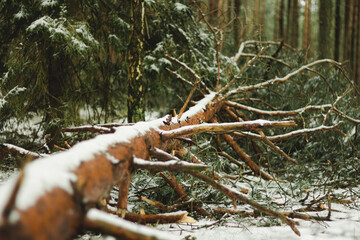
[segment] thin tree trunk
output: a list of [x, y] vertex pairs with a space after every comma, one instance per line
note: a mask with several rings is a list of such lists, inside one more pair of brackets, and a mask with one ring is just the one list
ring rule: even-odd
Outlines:
[[299, 20], [298, 22], [299, 16], [299, 7], [298, 0], [294, 0], [293, 2], [291, 18], [291, 37], [290, 35], [291, 40], [290, 45], [294, 47], [294, 48], [298, 48], [299, 36]]
[[292, 33], [291, 35], [292, 29], [292, 25], [291, 27], [292, 21], [292, 16], [293, 0], [288, 0], [287, 3], [287, 7], [286, 24], [285, 37], [285, 41], [290, 44], [291, 44], [291, 39]]
[[336, 0], [335, 13], [335, 33], [334, 52], [334, 60], [338, 61], [340, 58], [340, 40], [341, 34], [340, 36], [341, 26], [341, 16], [340, 12], [341, 6], [341, 2], [340, 0]]
[[241, 0], [234, 0], [234, 11], [235, 17], [233, 26], [234, 36], [234, 49], [238, 49], [239, 48], [240, 40], [240, 20], [241, 4]]
[[357, 13], [357, 17], [358, 21], [357, 24], [356, 43], [355, 56], [356, 56], [355, 60], [354, 69], [354, 76], [355, 88], [356, 86], [358, 97], [359, 95], [360, 91], [360, 25], [359, 21], [360, 17], [360, 5], [358, 0], [357, 1], [357, 9], [356, 7]]
[[310, 19], [311, 0], [305, 0], [304, 18], [303, 31], [302, 49], [305, 51], [308, 58], [311, 57], [311, 26], [310, 22], [311, 18]]
[[128, 107], [128, 122], [135, 122], [145, 120], [145, 86], [143, 76], [143, 64], [144, 50], [143, 46], [144, 38], [144, 0], [131, 0], [130, 20], [131, 34], [127, 53], [128, 75], [128, 97], [127, 101]]
[[279, 22], [279, 37], [281, 40], [285, 40], [284, 22], [285, 8], [285, 0], [281, 0], [280, 5]]
[[274, 29], [273, 38], [276, 40], [280, 39], [279, 38], [279, 19], [280, 19], [279, 15], [280, 13], [279, 0], [276, 0], [275, 7], [275, 12], [274, 25]]
[[48, 127], [46, 128], [45, 133], [49, 137], [45, 139], [48, 146], [51, 150], [54, 144], [61, 138], [61, 124], [59, 121], [64, 118], [64, 114], [61, 109], [62, 103], [62, 91], [63, 87], [62, 84], [64, 76], [65, 67], [61, 60], [54, 57], [55, 52], [55, 48], [52, 46], [48, 46], [48, 57], [47, 61], [48, 67], [48, 78], [47, 89], [48, 95], [47, 97], [48, 101], [47, 103], [49, 107], [46, 111], [45, 117], [45, 121]]
[[352, 26], [351, 43], [350, 60], [351, 68], [353, 79], [355, 79], [356, 66], [356, 50], [355, 52], [356, 46], [356, 40], [359, 38], [357, 37], [358, 33], [357, 29], [358, 23], [358, 13], [357, 15], [358, 7], [358, 0], [354, 0], [353, 2], [352, 21]]
[[344, 35], [344, 48], [343, 46], [344, 57], [343, 55], [344, 60], [349, 60], [351, 55], [351, 50], [352, 28], [352, 0], [346, 0], [345, 7], [345, 13], [344, 18], [345, 16], [344, 22], [345, 26]]
[[332, 54], [331, 49], [332, 49], [331, 38], [331, 25], [332, 1], [326, 0], [320, 0], [319, 3], [319, 53], [319, 57], [322, 58], [332, 58]]
[[215, 20], [215, 16], [216, 16], [215, 14], [217, 6], [216, 1], [214, 0], [209, 0], [209, 20], [210, 24], [214, 25], [216, 21]]

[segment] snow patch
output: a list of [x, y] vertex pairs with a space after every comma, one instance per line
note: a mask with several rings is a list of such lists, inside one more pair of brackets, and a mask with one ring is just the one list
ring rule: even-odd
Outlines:
[[[189, 108], [189, 110], [185, 112], [184, 113], [179, 120], [181, 121], [185, 121], [186, 119], [190, 118], [201, 111], [205, 111], [204, 110], [207, 104], [211, 102], [216, 95], [216, 92], [211, 92], [202, 99], [194, 106]], [[177, 122], [177, 117], [176, 117], [172, 120], [176, 120], [174, 121]]]
[[177, 3], [179, 2], [175, 3], [175, 10], [182, 12], [187, 10], [189, 8], [187, 6], [181, 3]]
[[56, 0], [42, 0], [40, 5], [43, 7], [52, 7], [58, 4], [58, 1]]

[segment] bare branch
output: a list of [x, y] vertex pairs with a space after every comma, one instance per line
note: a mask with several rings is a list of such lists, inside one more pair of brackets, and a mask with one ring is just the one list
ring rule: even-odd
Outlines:
[[167, 170], [168, 171], [182, 171], [191, 170], [198, 171], [205, 170], [209, 167], [208, 166], [201, 164], [190, 163], [188, 162], [176, 160], [172, 160], [161, 162], [145, 160], [138, 158], [134, 157], [133, 164], [135, 169], [145, 169], [159, 172]]
[[225, 104], [229, 106], [244, 110], [255, 113], [260, 115], [277, 116], [294, 116], [307, 111], [312, 110], [324, 110], [330, 108], [331, 108], [332, 104], [316, 105], [310, 105], [299, 109], [288, 111], [269, 111], [256, 108], [248, 106], [238, 103], [230, 101], [226, 101]]
[[342, 94], [342, 95], [338, 97], [332, 105], [330, 109], [328, 111], [323, 121], [322, 125], [325, 125], [327, 119], [329, 115], [334, 109], [335, 107], [341, 99], [342, 99], [354, 89], [352, 88], [349, 89]]
[[271, 121], [265, 120], [259, 119], [261, 120], [248, 121], [244, 122], [226, 123], [206, 123], [199, 125], [195, 125], [182, 127], [174, 130], [164, 131], [161, 132], [161, 136], [164, 141], [171, 138], [175, 138], [184, 136], [189, 135], [204, 133], [217, 132], [221, 133], [239, 130], [250, 130], [270, 128], [287, 127], [293, 127], [298, 125], [293, 121]]
[[34, 158], [45, 157], [50, 155], [46, 154], [43, 154], [30, 151], [25, 149], [18, 146], [12, 145], [14, 144], [3, 143], [2, 146], [3, 146], [9, 150], [15, 152], [20, 153], [18, 154], [30, 156]]
[[[289, 139], [297, 136], [304, 135], [321, 131], [335, 130], [339, 125], [343, 123], [342, 121], [332, 126], [322, 126], [324, 125], [314, 128], [309, 128], [301, 129], [287, 133], [280, 135], [271, 136], [267, 136], [267, 138], [271, 141], [280, 141]], [[259, 140], [260, 140], [261, 142], [262, 138], [260, 135], [249, 132], [243, 132], [239, 133], [234, 131], [233, 135], [239, 137], [248, 137], [252, 139]]]
[[281, 78], [279, 77], [257, 84], [248, 86], [240, 87], [231, 91], [230, 91], [226, 94], [226, 98], [227, 98], [235, 94], [242, 92], [254, 90], [262, 88], [278, 83], [286, 82], [287, 81], [291, 78], [297, 75], [311, 67], [320, 64], [325, 63], [329, 63], [334, 65], [338, 67], [338, 68], [342, 67], [340, 63], [330, 59], [321, 59], [323, 60], [318, 60], [306, 65], [305, 65]]

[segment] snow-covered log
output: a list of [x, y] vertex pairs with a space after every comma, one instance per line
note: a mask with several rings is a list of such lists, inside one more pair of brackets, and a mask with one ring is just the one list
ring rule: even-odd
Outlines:
[[211, 93], [182, 115], [181, 119], [166, 117], [148, 122], [140, 122], [132, 126], [125, 126], [116, 128], [115, 133], [100, 135], [93, 139], [79, 143], [67, 151], [54, 154], [48, 157], [41, 158], [26, 165], [19, 175], [0, 188], [0, 239], [68, 239], [77, 234], [81, 229], [88, 209], [108, 194], [113, 185], [119, 185], [120, 198], [119, 203], [119, 208], [126, 208], [128, 188], [130, 183], [134, 157], [141, 159], [149, 159], [149, 146], [165, 150], [174, 148], [179, 140], [161, 140], [162, 132], [183, 126], [208, 121], [221, 107], [223, 103], [220, 98], [215, 97], [215, 93]]

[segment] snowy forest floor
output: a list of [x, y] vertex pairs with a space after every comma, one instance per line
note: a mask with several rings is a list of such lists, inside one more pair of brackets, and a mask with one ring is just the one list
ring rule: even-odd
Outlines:
[[[358, 187], [350, 189], [337, 189], [332, 192], [335, 194], [344, 196], [343, 201], [347, 198], [352, 199], [345, 203], [331, 203], [331, 221], [312, 221], [297, 220], [300, 224], [298, 228], [302, 234], [301, 237], [296, 236], [287, 225], [281, 224], [276, 220], [261, 216], [256, 218], [250, 217], [245, 218], [236, 216], [227, 216], [218, 220], [202, 219], [195, 223], [191, 224], [177, 224], [177, 223], [157, 225], [156, 228], [162, 231], [165, 231], [182, 239], [210, 240], [245, 239], [263, 240], [276, 239], [285, 239], [289, 240], [294, 239], [323, 239], [360, 240], [360, 200], [359, 195], [360, 189]], [[17, 174], [17, 170], [0, 170], [0, 186], [12, 176]], [[90, 233], [78, 237], [79, 240], [98, 239], [105, 239], [109, 240], [115, 238]], [[328, 212], [328, 206], [325, 206], [323, 211], [319, 212], [307, 213], [317, 216], [327, 216]], [[297, 207], [293, 205], [280, 210], [292, 210], [303, 207], [300, 203]], [[274, 199], [277, 205], [286, 200], [275, 195]], [[270, 184], [266, 187], [269, 189], [276, 185]], [[271, 193], [275, 192], [271, 189]], [[244, 209], [250, 210], [245, 207]]]

